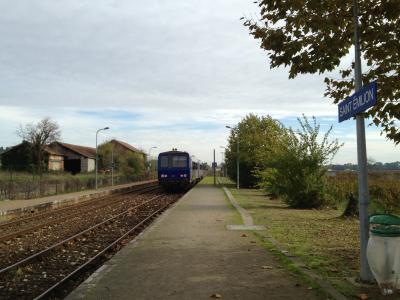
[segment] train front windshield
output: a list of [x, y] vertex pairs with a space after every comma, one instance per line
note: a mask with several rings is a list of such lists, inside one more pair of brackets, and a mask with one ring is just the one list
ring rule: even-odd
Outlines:
[[167, 156], [163, 156], [161, 157], [160, 166], [162, 168], [187, 168], [188, 166], [188, 157], [183, 155], [169, 155]]

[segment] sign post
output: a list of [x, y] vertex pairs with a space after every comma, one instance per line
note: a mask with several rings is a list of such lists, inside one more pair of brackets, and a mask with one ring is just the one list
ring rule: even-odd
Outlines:
[[339, 123], [354, 116], [356, 117], [357, 137], [358, 182], [359, 211], [360, 229], [360, 278], [362, 282], [372, 282], [373, 278], [367, 259], [366, 253], [369, 234], [369, 211], [368, 213], [369, 199], [366, 145], [364, 117], [360, 113], [376, 104], [377, 96], [377, 85], [376, 81], [369, 84], [363, 88], [362, 83], [361, 56], [359, 37], [358, 0], [353, 0], [354, 28], [355, 70], [354, 68], [355, 82], [355, 94], [340, 103], [338, 108], [339, 116]]
[[357, 91], [351, 96], [347, 98], [338, 105], [338, 110], [339, 122], [341, 122], [355, 116], [360, 113], [373, 106], [376, 105], [377, 97], [377, 82], [373, 81], [361, 89]]
[[214, 186], [216, 185], [216, 169], [215, 154], [215, 148], [213, 151], [213, 165], [212, 163], [213, 167], [213, 172]]

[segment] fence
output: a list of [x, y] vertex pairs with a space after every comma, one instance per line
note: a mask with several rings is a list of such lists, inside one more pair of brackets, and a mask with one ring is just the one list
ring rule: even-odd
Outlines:
[[[59, 194], [82, 191], [96, 188], [95, 187], [95, 175], [92, 173], [77, 175], [74, 176], [69, 174], [46, 174], [42, 177], [34, 176], [32, 174], [7, 172], [1, 172], [0, 177], [0, 200], [28, 199]], [[129, 183], [148, 179], [147, 175], [131, 176], [114, 175], [114, 185]], [[98, 186], [100, 187], [111, 186], [112, 182], [111, 176], [108, 174], [99, 174], [98, 181]]]

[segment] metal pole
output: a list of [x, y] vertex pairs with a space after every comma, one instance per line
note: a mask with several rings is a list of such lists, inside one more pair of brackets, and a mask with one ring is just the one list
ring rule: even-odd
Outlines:
[[151, 151], [154, 147], [154, 149], [158, 147], [156, 146], [154, 146], [150, 148], [148, 152], [148, 176], [150, 180], [151, 178], [150, 179], [151, 172], [151, 165], [152, 167], [151, 158]]
[[96, 149], [95, 166], [95, 188], [97, 191], [98, 187], [98, 173], [97, 175], [98, 171], [98, 151], [97, 147], [98, 133], [100, 130], [100, 129], [96, 131]]
[[213, 165], [214, 181], [214, 185], [216, 185], [216, 167], [215, 163], [216, 165], [215, 158], [215, 148], [213, 151], [213, 159], [214, 157]]
[[[221, 174], [223, 178], [224, 176], [225, 171], [224, 156], [224, 152], [221, 152]], [[222, 168], [223, 165], [223, 170]]]
[[240, 155], [239, 148], [239, 138], [237, 135], [237, 187], [238, 191], [240, 187], [239, 181], [240, 177], [239, 172], [239, 153]]
[[114, 146], [112, 146], [111, 153], [111, 164], [112, 180], [112, 186], [114, 186]]
[[97, 147], [98, 141], [98, 133], [102, 130], [108, 130], [109, 128], [110, 127], [107, 127], [99, 129], [96, 132], [96, 145], [95, 166], [95, 189], [99, 188], [98, 187], [98, 145]]
[[[360, 280], [366, 282], [371, 282], [373, 278], [367, 259], [366, 254], [367, 245], [369, 237], [369, 213], [368, 211], [369, 201], [367, 162], [365, 130], [365, 125], [363, 116], [357, 114], [356, 118], [357, 138], [358, 177], [359, 209], [360, 231]], [[359, 37], [358, 0], [353, 0], [354, 28], [355, 67], [355, 92], [359, 91], [362, 87], [362, 79], [361, 56]]]

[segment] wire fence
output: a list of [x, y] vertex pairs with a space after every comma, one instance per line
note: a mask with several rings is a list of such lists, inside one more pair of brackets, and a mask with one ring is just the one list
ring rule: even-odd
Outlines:
[[[59, 174], [43, 174], [43, 176], [38, 176], [34, 174], [6, 171], [0, 172], [0, 200], [28, 199], [73, 192], [76, 192], [93, 189], [95, 188], [95, 174], [91, 173], [76, 175], [67, 174], [63, 173]], [[105, 187], [113, 185], [111, 184], [117, 185], [140, 181], [154, 178], [154, 174], [147, 174], [131, 176], [115, 175], [112, 180], [111, 174], [99, 174], [98, 179], [98, 187]]]

